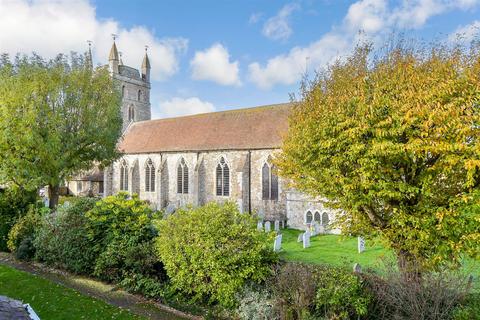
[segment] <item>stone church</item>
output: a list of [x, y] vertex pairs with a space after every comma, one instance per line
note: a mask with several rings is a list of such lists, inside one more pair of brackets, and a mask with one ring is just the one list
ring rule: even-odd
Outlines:
[[334, 219], [334, 212], [324, 207], [321, 199], [313, 199], [287, 187], [286, 181], [277, 175], [272, 159], [279, 150], [288, 128], [288, 117], [293, 105], [288, 103], [162, 119], [151, 120], [150, 89], [150, 62], [146, 51], [140, 70], [123, 65], [114, 41], [109, 56], [109, 67], [113, 78], [119, 81], [123, 98], [122, 107], [124, 134], [118, 145], [124, 156], [105, 170], [101, 190], [104, 195], [111, 195], [121, 191], [125, 191], [138, 194], [141, 199], [148, 200], [155, 208], [173, 212], [177, 208], [189, 205], [202, 205], [211, 201], [223, 202], [228, 200], [236, 203], [242, 212], [255, 212], [266, 221], [280, 221], [293, 228], [304, 229], [315, 222], [327, 232], [339, 232], [328, 227]]

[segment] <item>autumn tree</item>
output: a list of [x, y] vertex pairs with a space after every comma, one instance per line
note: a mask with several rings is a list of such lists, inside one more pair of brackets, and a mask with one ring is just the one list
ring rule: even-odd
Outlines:
[[374, 237], [380, 236], [397, 255], [400, 269], [405, 272], [427, 270], [450, 264], [457, 265], [465, 254], [480, 259], [480, 46], [474, 43], [470, 48], [442, 46], [410, 45], [400, 42], [375, 51], [371, 45], [361, 45], [348, 57], [334, 63], [312, 81], [303, 84], [300, 95], [289, 122], [289, 132], [277, 161], [281, 174], [292, 181], [294, 187], [309, 194], [326, 199], [326, 205], [338, 210], [338, 225], [344, 233]]
[[16, 57], [13, 61], [3, 54], [0, 65], [0, 183], [15, 184], [31, 190], [47, 185], [49, 190], [50, 204], [52, 208], [57, 204], [60, 184], [82, 170], [91, 168], [93, 163], [101, 165], [108, 163], [117, 157], [116, 145], [121, 133], [120, 95], [107, 69], [103, 67], [92, 68], [88, 60], [74, 53], [69, 57], [60, 55], [55, 59], [47, 61], [36, 55], [29, 57]]

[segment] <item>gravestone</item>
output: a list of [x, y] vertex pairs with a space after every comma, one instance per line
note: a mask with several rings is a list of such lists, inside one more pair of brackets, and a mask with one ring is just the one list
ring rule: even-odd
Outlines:
[[270, 221], [266, 221], [265, 224], [265, 232], [270, 232], [271, 230], [271, 223]]
[[365, 239], [362, 237], [358, 237], [358, 253], [361, 253], [365, 251]]
[[303, 234], [303, 247], [304, 249], [310, 247], [310, 233], [311, 232], [307, 231]]
[[356, 273], [361, 273], [362, 271], [362, 269], [360, 265], [361, 264], [355, 263], [353, 268], [353, 272]]
[[282, 234], [280, 234], [276, 236], [274, 242], [274, 250], [275, 252], [279, 252], [281, 249], [282, 238]]
[[168, 216], [169, 215], [175, 212], [176, 210], [176, 206], [174, 204], [170, 203], [171, 204], [168, 204], [165, 210], [165, 212]]
[[264, 222], [260, 221], [257, 223], [257, 230], [262, 231], [263, 229], [263, 223]]
[[302, 242], [303, 240], [303, 233], [301, 233], [298, 235], [297, 242]]
[[274, 229], [275, 231], [279, 231], [280, 229], [280, 222], [277, 220], [275, 220], [274, 223]]

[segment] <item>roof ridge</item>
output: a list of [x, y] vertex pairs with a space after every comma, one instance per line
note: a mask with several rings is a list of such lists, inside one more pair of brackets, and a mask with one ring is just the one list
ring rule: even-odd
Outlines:
[[150, 123], [154, 122], [167, 121], [171, 121], [179, 119], [191, 118], [208, 116], [209, 115], [220, 114], [235, 113], [239, 113], [243, 111], [259, 111], [270, 108], [281, 107], [289, 107], [293, 105], [290, 101], [285, 103], [281, 103], [251, 107], [242, 108], [227, 110], [217, 111], [202, 113], [172, 117], [163, 118], [147, 120], [139, 121], [133, 123], [132, 126], [148, 122]]

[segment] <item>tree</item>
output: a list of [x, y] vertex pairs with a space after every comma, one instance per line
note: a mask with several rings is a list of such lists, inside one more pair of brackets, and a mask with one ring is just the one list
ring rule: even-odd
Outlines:
[[456, 266], [465, 253], [480, 259], [480, 210], [478, 205], [480, 190], [480, 44], [474, 44], [469, 48], [441, 46], [413, 46], [400, 42], [374, 54], [372, 45], [361, 45], [347, 58], [336, 62], [310, 82], [302, 84], [300, 97], [289, 121], [289, 131], [280, 154], [276, 160], [281, 174], [292, 181], [292, 185], [300, 190], [325, 199], [328, 206], [339, 210], [337, 222], [345, 234], [359, 234], [367, 236], [381, 236], [397, 254], [399, 267], [406, 275], [446, 265], [453, 262]]
[[0, 64], [0, 155], [0, 181], [21, 186], [27, 189], [36, 189], [42, 186], [48, 185], [51, 209], [58, 203], [58, 193], [60, 184], [82, 170], [91, 168], [93, 164], [106, 165], [117, 157], [116, 144], [121, 134], [120, 94], [107, 69], [103, 67], [93, 69], [86, 59], [73, 53], [70, 58], [60, 55], [54, 60], [46, 61], [36, 55], [29, 57], [16, 57], [12, 63], [7, 55], [3, 55]]

